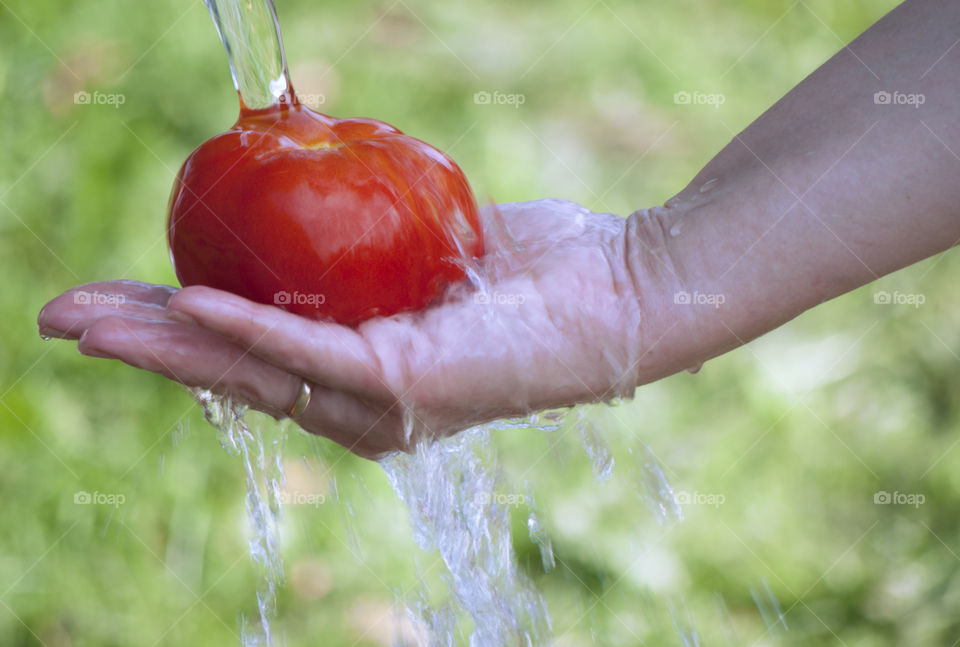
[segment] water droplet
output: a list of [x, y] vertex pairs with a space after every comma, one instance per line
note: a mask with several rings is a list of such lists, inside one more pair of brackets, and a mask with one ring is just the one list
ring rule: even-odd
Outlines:
[[700, 187], [699, 192], [701, 193], [705, 193], [714, 188], [719, 181], [719, 178], [714, 178], [709, 180]]
[[595, 477], [599, 483], [603, 484], [611, 477], [614, 467], [614, 459], [605, 438], [595, 423], [582, 412], [578, 411], [578, 424], [583, 448], [592, 461]]
[[683, 521], [683, 513], [674, 492], [662, 470], [656, 457], [651, 449], [646, 444], [640, 444], [638, 448], [638, 455], [634, 454], [640, 478], [640, 496], [650, 507], [661, 524]]
[[675, 629], [684, 647], [700, 647], [699, 635], [696, 628], [693, 617], [686, 605], [681, 601], [682, 609], [678, 609], [673, 603], [668, 606]]
[[670, 228], [669, 233], [671, 237], [677, 237], [680, 233], [680, 228], [679, 224], [675, 224]]
[[562, 427], [570, 410], [569, 408], [560, 408], [562, 409], [546, 410], [531, 414], [522, 426], [534, 428], [547, 432], [556, 431]]
[[41, 339], [44, 341], [50, 341], [51, 339], [51, 337], [47, 335], [41, 335]]
[[726, 644], [730, 646], [742, 644], [743, 641], [738, 636], [733, 620], [733, 618], [722, 595], [718, 592], [714, 594], [714, 603], [717, 614], [719, 618]]
[[697, 374], [701, 369], [703, 365], [703, 363], [702, 362], [694, 365], [686, 369], [687, 372], [691, 374]]
[[341, 516], [341, 520], [349, 549], [356, 558], [362, 561], [364, 555], [357, 532], [356, 521], [356, 513], [352, 504], [348, 501], [341, 501], [342, 505], [339, 506]]
[[555, 558], [552, 545], [536, 506], [532, 492], [528, 487], [526, 503], [530, 510], [527, 522], [530, 540], [537, 544], [540, 549], [542, 564], [545, 572], [551, 572], [555, 567]]
[[414, 410], [412, 406], [405, 406], [402, 416], [402, 421], [404, 433], [404, 444], [407, 446], [411, 446], [414, 432], [415, 420]]
[[778, 601], [767, 580], [763, 579], [761, 588], [751, 588], [750, 593], [760, 613], [762, 618], [770, 631], [775, 631], [781, 629], [788, 629], [785, 617]]
[[307, 472], [312, 473], [314, 472], [314, 465], [312, 461], [305, 455], [301, 457], [301, 463], [304, 467]]

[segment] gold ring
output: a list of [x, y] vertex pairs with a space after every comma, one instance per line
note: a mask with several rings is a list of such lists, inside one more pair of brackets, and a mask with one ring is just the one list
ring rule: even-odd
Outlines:
[[312, 393], [312, 389], [309, 383], [305, 380], [301, 379], [301, 384], [295, 401], [287, 413], [288, 417], [294, 419], [300, 416], [306, 409], [309, 405]]

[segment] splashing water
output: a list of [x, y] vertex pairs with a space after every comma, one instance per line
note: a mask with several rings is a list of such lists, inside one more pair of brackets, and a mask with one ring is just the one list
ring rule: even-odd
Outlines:
[[250, 535], [248, 541], [251, 558], [260, 570], [257, 595], [258, 618], [254, 622], [242, 617], [241, 638], [243, 647], [273, 647], [276, 643], [271, 628], [271, 620], [276, 617], [278, 588], [284, 585], [283, 564], [279, 538], [279, 523], [281, 508], [281, 489], [284, 482], [282, 463], [282, 431], [274, 440], [266, 441], [260, 427], [248, 425], [244, 417], [245, 407], [205, 390], [190, 389], [203, 410], [206, 418], [219, 432], [221, 445], [232, 455], [239, 456], [243, 461], [246, 489], [246, 505]]
[[430, 608], [424, 601], [409, 611], [431, 630], [427, 645], [451, 645], [458, 622], [464, 616], [472, 621], [468, 642], [471, 647], [491, 647], [541, 644], [548, 639], [551, 623], [544, 599], [519, 569], [512, 548], [508, 505], [513, 499], [496, 493], [497, 475], [488, 427], [476, 427], [448, 439], [418, 444], [414, 453], [393, 455], [380, 462], [392, 486], [408, 508], [415, 539], [424, 550], [437, 550], [448, 570], [446, 580], [452, 599], [438, 608]]
[[638, 452], [634, 453], [633, 447], [627, 451], [635, 456], [637, 471], [639, 475], [641, 488], [640, 496], [654, 513], [658, 521], [662, 524], [673, 522], [678, 523], [683, 521], [683, 513], [676, 496], [661, 468], [658, 460], [648, 446], [641, 444]]
[[671, 604], [669, 608], [672, 621], [676, 632], [684, 647], [700, 647], [700, 642], [698, 633], [696, 629], [694, 621], [688, 609], [683, 604], [682, 608], [678, 608]]
[[788, 628], [785, 617], [776, 596], [772, 590], [767, 579], [762, 579], [760, 587], [751, 588], [751, 596], [763, 620], [767, 626], [769, 632], [776, 632]]
[[605, 483], [610, 479], [614, 468], [614, 460], [603, 434], [594, 422], [586, 414], [582, 407], [578, 412], [578, 427], [580, 432], [583, 449], [592, 461], [595, 478], [599, 483]]
[[550, 572], [555, 568], [556, 562], [550, 538], [546, 531], [544, 523], [535, 505], [533, 496], [528, 487], [527, 504], [531, 508], [527, 522], [527, 526], [530, 539], [539, 547], [542, 565], [545, 572]]
[[[414, 538], [423, 550], [437, 552], [448, 570], [443, 577], [446, 591], [430, 591], [424, 583], [414, 595], [397, 601], [416, 632], [397, 643], [444, 647], [465, 644], [471, 647], [527, 646], [551, 644], [552, 624], [546, 601], [520, 567], [513, 549], [509, 507], [521, 502], [528, 510], [526, 525], [530, 540], [538, 546], [544, 573], [555, 569], [556, 559], [543, 516], [537, 508], [529, 482], [521, 494], [506, 494], [491, 433], [500, 428], [536, 428], [546, 433], [579, 431], [582, 448], [591, 460], [597, 482], [603, 484], [611, 477], [615, 462], [602, 429], [583, 408], [546, 411], [521, 420], [502, 421], [469, 429], [449, 438], [418, 443], [413, 454], [394, 454], [380, 461], [390, 484], [407, 509]], [[279, 532], [283, 478], [281, 452], [284, 435], [266, 436], [261, 428], [245, 421], [245, 407], [206, 391], [192, 389], [209, 422], [220, 431], [220, 442], [230, 454], [240, 457], [244, 469], [251, 558], [258, 568], [257, 618], [241, 618], [241, 644], [245, 647], [270, 647], [284, 643], [271, 626], [277, 618], [277, 594], [284, 581]], [[638, 493], [661, 524], [682, 522], [682, 512], [655, 455], [645, 444], [628, 449], [634, 460], [627, 462], [627, 478], [640, 486]], [[668, 603], [665, 609], [682, 646], [697, 647], [701, 644], [694, 620], [681, 598]], [[762, 590], [750, 591], [769, 629], [787, 627], [774, 594], [766, 583]]]
[[[552, 627], [545, 601], [518, 567], [513, 549], [508, 508], [516, 499], [497, 492], [498, 474], [490, 441], [491, 425], [468, 430], [446, 440], [418, 444], [414, 454], [395, 454], [380, 462], [393, 488], [408, 508], [415, 539], [424, 550], [438, 550], [449, 572], [445, 579], [453, 600], [435, 609], [423, 599], [405, 609], [416, 626], [428, 628], [427, 645], [453, 645], [464, 616], [474, 623], [467, 643], [472, 647], [546, 644]], [[259, 569], [256, 619], [241, 618], [241, 644], [245, 647], [271, 647], [282, 643], [273, 632], [272, 623], [277, 617], [277, 592], [285, 584], [279, 532], [283, 479], [281, 434], [275, 439], [266, 438], [262, 429], [245, 421], [246, 408], [206, 390], [190, 389], [209, 423], [219, 430], [221, 445], [232, 455], [240, 457], [244, 468], [250, 556]], [[531, 540], [539, 545], [545, 571], [555, 567], [552, 547], [529, 488], [522, 499], [530, 508], [528, 527]], [[562, 413], [547, 412], [548, 429], [563, 421]]]

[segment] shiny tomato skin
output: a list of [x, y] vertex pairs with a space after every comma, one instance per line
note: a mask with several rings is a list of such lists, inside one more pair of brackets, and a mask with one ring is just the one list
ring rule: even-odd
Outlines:
[[422, 308], [441, 295], [449, 284], [464, 279], [464, 268], [483, 254], [483, 241], [475, 199], [463, 173], [444, 153], [381, 122], [367, 119], [336, 120], [294, 104], [244, 113], [232, 129], [207, 141], [192, 153], [181, 168], [170, 200], [168, 238], [175, 270], [182, 285], [207, 285], [312, 318], [355, 324], [367, 318]]

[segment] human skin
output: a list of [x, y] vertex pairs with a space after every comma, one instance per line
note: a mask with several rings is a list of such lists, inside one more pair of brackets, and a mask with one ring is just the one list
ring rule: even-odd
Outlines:
[[[487, 420], [630, 394], [635, 387], [704, 362], [781, 325], [809, 308], [960, 242], [960, 122], [960, 47], [956, 47], [960, 4], [946, 0], [907, 0], [792, 90], [732, 141], [667, 205], [637, 212], [625, 220], [555, 200], [498, 205], [483, 214], [487, 251], [481, 270], [489, 285], [479, 294], [466, 283], [423, 312], [370, 320], [354, 328], [313, 321], [205, 287], [175, 288], [119, 281], [79, 286], [48, 303], [39, 315], [40, 334], [78, 340], [80, 353], [119, 360], [184, 383], [232, 395], [278, 418], [291, 409], [303, 379], [314, 385], [310, 405], [296, 420], [305, 430], [327, 436], [362, 456], [371, 457], [410, 446], [403, 419], [414, 436], [444, 436]], [[877, 91], [923, 96], [921, 106], [875, 103]], [[86, 304], [75, 298], [80, 291], [102, 295]]]

